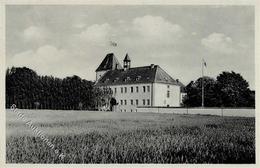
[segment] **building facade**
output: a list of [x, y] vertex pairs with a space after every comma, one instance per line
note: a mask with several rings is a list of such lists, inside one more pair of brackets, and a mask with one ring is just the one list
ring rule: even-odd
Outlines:
[[140, 106], [144, 107], [151, 106], [179, 107], [182, 103], [181, 88], [183, 84], [177, 80], [175, 80], [169, 75], [158, 65], [151, 64], [150, 66], [135, 67], [131, 68], [131, 62], [130, 58], [127, 53], [123, 61], [123, 68], [113, 53], [109, 53], [104, 59], [99, 66], [96, 71], [96, 82], [95, 86], [102, 88], [106, 87], [111, 89], [113, 93], [112, 97], [116, 100], [117, 104], [113, 109], [120, 112], [137, 112], [137, 107]]

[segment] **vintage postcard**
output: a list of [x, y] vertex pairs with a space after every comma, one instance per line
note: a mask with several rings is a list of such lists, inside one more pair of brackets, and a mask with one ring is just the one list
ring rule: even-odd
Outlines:
[[227, 166], [233, 163], [249, 167], [257, 166], [257, 106], [256, 102], [257, 78], [257, 35], [257, 1], [220, 3], [190, 2], [180, 3], [155, 1], [149, 2], [112, 1], [88, 2], [55, 2], [41, 1], [31, 2], [7, 1], [1, 5], [3, 24], [1, 38], [3, 42], [1, 88], [3, 139], [2, 144], [3, 166], [18, 166], [26, 164], [33, 166], [51, 164], [76, 167], [92, 164], [112, 166], [149, 166], [148, 164], [155, 166], [191, 166], [195, 164]]

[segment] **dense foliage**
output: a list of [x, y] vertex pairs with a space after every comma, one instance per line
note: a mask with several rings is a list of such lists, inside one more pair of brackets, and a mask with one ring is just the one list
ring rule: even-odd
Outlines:
[[[204, 100], [206, 108], [207, 107], [255, 107], [255, 96], [254, 91], [249, 90], [249, 85], [247, 81], [239, 74], [232, 71], [233, 72], [223, 72], [219, 75], [218, 75], [216, 80], [212, 78], [208, 77], [203, 77], [204, 87], [205, 92], [204, 93]], [[202, 88], [202, 78], [200, 78], [195, 81], [191, 81], [185, 88], [187, 95], [184, 100], [184, 105], [190, 107], [196, 107], [201, 106]]]
[[67, 77], [63, 79], [52, 77], [54, 76], [40, 76], [34, 71], [30, 69], [25, 67], [21, 68], [16, 68], [14, 67], [6, 70], [6, 107], [9, 108], [12, 104], [16, 104], [18, 108], [31, 109], [35, 108], [44, 109], [65, 109], [63, 110], [93, 109], [97, 108], [100, 104], [104, 103], [105, 99], [103, 98], [109, 91], [99, 89], [94, 87], [94, 82], [85, 80], [77, 76]]

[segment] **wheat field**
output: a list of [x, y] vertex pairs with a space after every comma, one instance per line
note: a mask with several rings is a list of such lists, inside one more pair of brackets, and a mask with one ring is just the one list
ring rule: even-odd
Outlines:
[[37, 136], [33, 130], [11, 110], [6, 110], [6, 162], [9, 163], [255, 163], [255, 118], [207, 116], [201, 115], [188, 115], [166, 114], [144, 113], [124, 113], [102, 112], [76, 111], [48, 110], [24, 110], [18, 109], [18, 111], [24, 114], [24, 118], [32, 123], [48, 139], [50, 144], [46, 143], [41, 137]]

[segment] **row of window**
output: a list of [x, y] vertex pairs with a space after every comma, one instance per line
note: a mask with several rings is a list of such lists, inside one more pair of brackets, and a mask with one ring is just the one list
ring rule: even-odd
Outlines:
[[[134, 86], [130, 87], [130, 93], [136, 92], [137, 94], [139, 91], [139, 86], [133, 87]], [[142, 88], [142, 92], [150, 92], [150, 86], [143, 86]], [[121, 93], [127, 93], [128, 91], [128, 87], [120, 87], [121, 91]], [[117, 93], [117, 88], [114, 88], [114, 93]]]
[[[130, 112], [137, 112], [137, 109], [131, 109]], [[126, 109], [122, 109], [119, 111], [123, 112], [127, 112], [127, 110]]]
[[[137, 99], [135, 100], [131, 99], [129, 103], [131, 104], [129, 105], [134, 105], [138, 106], [139, 104], [139, 100]], [[142, 105], [150, 105], [150, 99], [143, 99], [142, 101]], [[120, 100], [120, 105], [127, 105], [127, 100]]]

